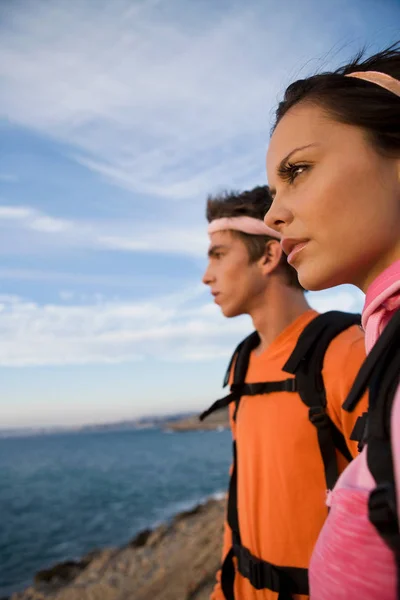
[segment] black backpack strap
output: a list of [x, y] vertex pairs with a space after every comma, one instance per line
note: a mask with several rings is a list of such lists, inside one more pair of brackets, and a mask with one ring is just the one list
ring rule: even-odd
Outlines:
[[391, 416], [395, 394], [400, 382], [400, 310], [398, 310], [387, 325], [365, 360], [343, 406], [344, 410], [353, 411], [362, 395], [369, 389], [369, 408], [366, 431], [367, 453], [367, 461], [368, 467], [376, 483], [376, 487], [370, 493], [368, 504], [369, 519], [379, 534], [393, 551], [397, 569], [397, 597], [400, 598], [400, 538], [391, 442]]
[[223, 382], [223, 388], [228, 385], [233, 365], [234, 365], [233, 378], [233, 382], [231, 386], [231, 393], [215, 402], [205, 411], [198, 417], [201, 421], [217, 410], [227, 407], [232, 402], [236, 403], [234, 418], [236, 418], [237, 411], [239, 402], [242, 395], [246, 395], [247, 385], [245, 382], [251, 351], [259, 345], [260, 339], [257, 332], [253, 332], [238, 345], [231, 358]]
[[351, 326], [360, 323], [360, 315], [335, 311], [331, 311], [317, 316], [303, 331], [293, 352], [284, 366], [283, 370], [294, 375], [297, 381], [299, 394], [303, 402], [309, 409], [309, 419], [316, 428], [320, 450], [323, 462], [327, 489], [333, 489], [339, 475], [336, 454], [337, 448], [349, 462], [353, 458], [348, 448], [344, 437], [326, 413], [327, 400], [322, 373], [325, 354], [332, 340], [340, 333]]
[[236, 348], [229, 362], [223, 381], [223, 388], [224, 388], [229, 384], [229, 380], [230, 378], [233, 365], [237, 357], [242, 350], [243, 346], [247, 343], [247, 341], [250, 336], [249, 336], [243, 340], [242, 341]]
[[[351, 389], [347, 398], [341, 407], [348, 412], [352, 412], [367, 389], [374, 372], [383, 355], [388, 352], [388, 347], [392, 349], [392, 345], [399, 345], [400, 331], [400, 316], [399, 311], [397, 311], [368, 355], [361, 368]], [[350, 438], [359, 442], [359, 450], [361, 451], [368, 438], [368, 426], [369, 418], [368, 413], [363, 413], [357, 420]]]
[[252, 555], [250, 551], [242, 545], [238, 544], [234, 535], [233, 540], [234, 555], [237, 557], [239, 572], [251, 582], [253, 587], [258, 590], [267, 589], [279, 593], [279, 600], [292, 599], [294, 594], [299, 595], [308, 595], [309, 590], [307, 569], [294, 567], [280, 567], [266, 561], [259, 559]]
[[382, 361], [382, 357], [387, 353], [391, 351], [392, 347], [396, 347], [396, 341], [399, 346], [400, 326], [400, 310], [398, 310], [392, 318], [371, 350], [365, 360], [345, 401], [342, 406], [343, 409], [352, 412], [369, 385], [371, 379], [378, 364]]
[[230, 394], [214, 402], [207, 410], [200, 414], [199, 418], [201, 422], [202, 421], [215, 411], [219, 410], [228, 406], [231, 402], [236, 401], [236, 397], [234, 393], [230, 393]]
[[[333, 459], [337, 472], [335, 446], [339, 449], [345, 457], [352, 460], [344, 438], [327, 416], [323, 427], [319, 426], [318, 420], [321, 409], [325, 409], [326, 403], [322, 372], [324, 354], [331, 340], [339, 333], [348, 327], [361, 321], [358, 315], [344, 315], [344, 312], [317, 316], [302, 333], [294, 351], [283, 369], [296, 376], [279, 382], [266, 382], [246, 384], [245, 380], [251, 351], [259, 344], [259, 336], [255, 333], [248, 337], [238, 348], [230, 364], [229, 373], [236, 358], [230, 395], [220, 402], [236, 401], [236, 416], [241, 396], [268, 393], [275, 391], [299, 392], [303, 401], [310, 408], [310, 416], [316, 424], [320, 446], [328, 455], [327, 461]], [[249, 550], [242, 545], [241, 540], [237, 507], [237, 448], [234, 440], [233, 447], [233, 467], [229, 487], [227, 517], [227, 521], [232, 533], [232, 546], [223, 563], [221, 574], [221, 586], [226, 600], [234, 600], [234, 586], [235, 570], [233, 560], [236, 556], [239, 571], [257, 589], [270, 589], [278, 593], [278, 600], [291, 600], [294, 594], [308, 595], [308, 576], [307, 569], [277, 566], [253, 556]], [[229, 374], [225, 379], [226, 384], [229, 380]]]
[[236, 402], [236, 408], [234, 418], [235, 420], [239, 401], [242, 396], [249, 396], [279, 392], [297, 392], [297, 383], [295, 378], [290, 378], [281, 381], [277, 381], [254, 383], [233, 383], [231, 386], [231, 393], [219, 400], [213, 403], [210, 408], [202, 413], [199, 418], [201, 421], [217, 410], [224, 408], [234, 401]]
[[367, 442], [367, 461], [368, 467], [376, 483], [376, 487], [370, 493], [368, 505], [369, 518], [379, 534], [394, 553], [397, 570], [397, 597], [400, 597], [400, 545], [399, 518], [397, 510], [396, 488], [393, 464], [391, 437], [391, 417], [394, 399], [400, 380], [400, 310], [398, 310], [385, 329], [364, 363], [366, 365], [363, 371], [366, 380], [356, 382], [361, 390], [367, 381], [370, 396], [369, 419]]
[[350, 440], [358, 442], [358, 451], [361, 452], [366, 442], [368, 435], [368, 412], [364, 412], [361, 416], [358, 417], [355, 424], [350, 436]]
[[303, 569], [291, 567], [278, 567], [268, 562], [259, 559], [251, 554], [249, 550], [242, 546], [240, 532], [237, 505], [237, 453], [236, 442], [233, 441], [233, 466], [229, 486], [227, 513], [227, 521], [232, 533], [232, 546], [224, 560], [221, 570], [221, 587], [226, 600], [234, 600], [234, 591], [235, 569], [233, 558], [237, 559], [238, 569], [242, 576], [247, 578], [255, 589], [270, 589], [279, 593], [278, 600], [292, 600], [293, 594], [301, 594], [308, 595], [308, 576], [307, 569]]

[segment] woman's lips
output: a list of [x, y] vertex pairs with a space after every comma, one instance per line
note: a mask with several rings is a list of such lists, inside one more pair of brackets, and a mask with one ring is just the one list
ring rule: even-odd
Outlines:
[[290, 253], [287, 258], [289, 264], [292, 264], [293, 260], [294, 257], [306, 246], [308, 242], [304, 242], [297, 244]]
[[288, 263], [291, 265], [295, 256], [308, 244], [309, 240], [302, 239], [296, 238], [281, 238], [281, 245], [284, 252], [287, 256]]
[[283, 238], [281, 241], [281, 245], [283, 250], [287, 256], [287, 260], [289, 264], [292, 264], [293, 260], [297, 255], [307, 244], [309, 240], [289, 238]]

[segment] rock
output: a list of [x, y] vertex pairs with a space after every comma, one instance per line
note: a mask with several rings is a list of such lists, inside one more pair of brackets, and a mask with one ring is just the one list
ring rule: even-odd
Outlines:
[[215, 578], [215, 574], [220, 565], [223, 525], [225, 513], [225, 500], [221, 501], [211, 500], [205, 504], [177, 515], [170, 523], [161, 525], [152, 531], [148, 529], [141, 532], [125, 547], [117, 549], [96, 550], [86, 555], [79, 561], [67, 561], [37, 574], [34, 586], [17, 595], [12, 596], [11, 600], [208, 600]]
[[147, 541], [147, 545], [151, 547], [153, 547], [159, 543], [165, 536], [168, 532], [169, 528], [168, 526], [164, 524], [156, 528], [149, 537]]
[[58, 564], [50, 568], [39, 571], [34, 577], [35, 584], [45, 583], [58, 584], [64, 584], [73, 580], [80, 572], [86, 568], [90, 561], [91, 560], [83, 559], [79, 561], [67, 561]]
[[205, 505], [199, 505], [187, 511], [184, 511], [176, 515], [173, 520], [174, 523], [178, 523], [201, 512], [204, 508]]
[[151, 529], [145, 529], [137, 534], [133, 539], [128, 545], [133, 548], [138, 548], [144, 546], [153, 532]]

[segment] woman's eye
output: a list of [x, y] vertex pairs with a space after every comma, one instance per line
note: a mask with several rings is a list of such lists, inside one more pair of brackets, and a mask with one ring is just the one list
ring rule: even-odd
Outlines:
[[309, 167], [309, 165], [303, 164], [299, 164], [293, 165], [295, 164], [288, 163], [280, 168], [279, 171], [280, 177], [284, 180], [288, 181], [289, 183], [293, 183], [297, 177], [306, 171]]
[[306, 167], [304, 166], [298, 166], [293, 169], [292, 174], [293, 179], [297, 177], [299, 175], [306, 170]]

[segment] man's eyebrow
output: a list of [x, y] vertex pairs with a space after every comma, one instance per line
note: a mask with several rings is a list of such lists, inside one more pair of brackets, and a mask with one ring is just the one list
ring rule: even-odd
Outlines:
[[[313, 147], [319, 145], [316, 143], [313, 143], [298, 147], [290, 151], [280, 162], [276, 170], [277, 173], [279, 174], [280, 171], [291, 157], [297, 152], [308, 148]], [[270, 188], [270, 193], [272, 197], [274, 197], [276, 193], [276, 192], [275, 188]]]
[[219, 251], [222, 249], [226, 249], [226, 246], [221, 244], [217, 245], [214, 245], [209, 248], [208, 253], [208, 257], [212, 257], [214, 255]]

